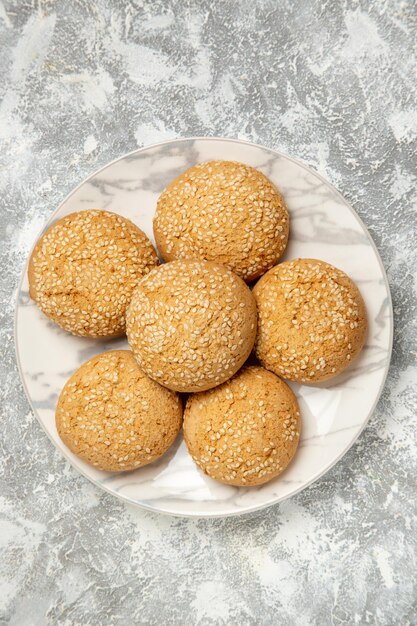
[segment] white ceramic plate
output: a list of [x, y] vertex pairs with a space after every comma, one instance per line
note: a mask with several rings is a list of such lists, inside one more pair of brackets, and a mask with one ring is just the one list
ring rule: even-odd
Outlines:
[[282, 191], [290, 211], [290, 241], [285, 258], [310, 257], [325, 260], [345, 271], [357, 282], [365, 299], [370, 325], [367, 343], [359, 358], [347, 372], [335, 379], [316, 387], [292, 384], [300, 402], [303, 425], [300, 446], [294, 461], [282, 476], [258, 488], [238, 488], [217, 483], [201, 473], [188, 455], [181, 437], [161, 460], [134, 472], [118, 474], [100, 472], [74, 456], [62, 443], [55, 428], [54, 414], [57, 398], [66, 380], [80, 365], [95, 354], [111, 349], [127, 347], [126, 340], [93, 340], [71, 336], [46, 319], [29, 298], [26, 270], [19, 287], [16, 311], [16, 337], [17, 355], [23, 384], [34, 412], [53, 443], [80, 472], [94, 483], [116, 496], [147, 509], [182, 516], [226, 516], [255, 510], [278, 502], [298, 492], [321, 476], [339, 460], [353, 444], [366, 424], [381, 394], [390, 361], [393, 325], [392, 307], [387, 279], [378, 253], [368, 232], [354, 211], [337, 191], [319, 175], [293, 159], [269, 149], [245, 142], [229, 139], [197, 138], [169, 141], [138, 150], [109, 164], [86, 180], [68, 196], [51, 217], [46, 228], [55, 220], [75, 211], [93, 208], [107, 209], [131, 218], [153, 241], [152, 220], [158, 196], [170, 181], [190, 166], [206, 160], [221, 159], [241, 161], [262, 170]]

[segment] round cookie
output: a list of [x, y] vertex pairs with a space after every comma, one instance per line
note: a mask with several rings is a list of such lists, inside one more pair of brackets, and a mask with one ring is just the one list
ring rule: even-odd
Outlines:
[[189, 451], [193, 459], [203, 472], [214, 479], [231, 485], [242, 486], [254, 486], [263, 484], [282, 473], [291, 461], [297, 449], [300, 433], [300, 413], [296, 398], [289, 386], [274, 374], [258, 366], [244, 367], [233, 378], [217, 388], [189, 396], [184, 414], [184, 437]]
[[204, 261], [175, 261], [161, 266], [151, 271], [140, 283], [134, 293], [127, 314], [127, 332], [128, 340], [139, 365], [147, 375], [166, 387], [177, 391], [188, 392], [200, 391], [216, 386], [229, 378], [240, 368], [251, 352], [256, 334], [256, 307], [253, 295], [243, 280], [222, 265]]
[[289, 226], [288, 213], [282, 196], [268, 178], [253, 167], [232, 161], [210, 161], [193, 166], [177, 178], [167, 187], [158, 200], [154, 223], [154, 233], [159, 251], [166, 261], [191, 258], [199, 258], [218, 262], [228, 267], [248, 282], [259, 276], [275, 264], [282, 255], [287, 245]]
[[45, 315], [67, 331], [75, 335], [94, 337], [116, 336], [124, 333], [126, 309], [134, 289], [142, 277], [158, 264], [158, 258], [150, 241], [144, 233], [129, 220], [114, 213], [98, 210], [88, 210], [70, 214], [54, 223], [39, 240], [34, 249], [29, 262], [28, 272], [30, 296]]
[[356, 285], [344, 272], [322, 261], [311, 259], [298, 259], [279, 264], [262, 277], [253, 290], [258, 309], [258, 332], [255, 349], [258, 358], [264, 367], [289, 380], [308, 383], [323, 381], [341, 373], [359, 353], [364, 344], [367, 331], [367, 318], [364, 302]]
[[84, 363], [67, 382], [60, 395], [56, 410], [56, 426], [61, 439], [71, 451], [96, 468], [108, 471], [127, 471], [146, 465], [158, 459], [173, 443], [182, 425], [182, 403], [178, 394], [164, 388], [146, 376], [139, 368], [131, 352], [127, 350], [117, 350], [101, 354]]

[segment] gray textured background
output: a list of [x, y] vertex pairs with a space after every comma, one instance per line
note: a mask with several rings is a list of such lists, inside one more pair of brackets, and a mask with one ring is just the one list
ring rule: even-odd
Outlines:
[[[412, 0], [338, 1], [185, 1], [34, 0], [0, 2], [0, 106], [1, 306], [0, 567], [0, 622], [19, 626], [125, 624], [238, 625], [417, 624], [416, 393], [416, 314], [417, 264], [415, 139], [417, 135], [414, 43], [417, 31], [415, 5]], [[99, 166], [136, 147], [172, 136], [219, 135], [250, 139], [302, 159], [330, 179], [353, 204], [375, 238], [390, 279], [396, 322], [393, 362], [383, 396], [368, 427], [352, 450], [320, 481], [291, 500], [250, 517], [199, 521], [173, 519], [134, 509], [101, 492], [75, 473], [53, 448], [30, 411], [17, 375], [13, 346], [12, 321], [17, 280], [34, 239], [48, 215], [74, 186]]]

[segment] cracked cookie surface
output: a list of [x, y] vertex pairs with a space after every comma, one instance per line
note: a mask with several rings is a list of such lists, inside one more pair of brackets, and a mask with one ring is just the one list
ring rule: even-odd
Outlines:
[[233, 378], [215, 389], [193, 395], [188, 398], [184, 414], [184, 437], [189, 451], [193, 459], [203, 472], [212, 478], [230, 485], [245, 486], [253, 486], [262, 484], [281, 474], [291, 461], [297, 449], [300, 433], [300, 414], [297, 399], [287, 384], [274, 374], [258, 366], [243, 367]]
[[150, 240], [133, 222], [114, 213], [100, 210], [87, 210], [70, 214], [52, 225], [37, 243], [30, 258], [28, 271], [30, 295], [42, 312], [65, 330], [75, 335], [94, 337], [118, 336], [124, 333], [126, 309], [133, 291], [140, 279], [159, 263], [158, 258]]
[[158, 248], [166, 262], [177, 259], [198, 258], [219, 262], [232, 270], [248, 282], [259, 276], [275, 264], [282, 255], [287, 245], [289, 230], [289, 218], [284, 199], [274, 185], [263, 173], [247, 165], [231, 161], [210, 161], [193, 166], [174, 180], [159, 197], [154, 222], [154, 233]]
[[127, 314], [127, 334], [129, 343], [141, 368], [152, 378], [166, 387], [183, 392], [194, 392], [214, 387], [231, 377], [243, 364], [251, 352], [255, 340], [257, 320], [255, 300], [250, 290], [241, 278], [223, 266], [215, 263], [189, 260], [167, 263], [151, 271], [140, 283], [134, 293]]
[[255, 348], [255, 352], [262, 365], [278, 375], [293, 381], [308, 383], [320, 382], [338, 375], [352, 363], [363, 347], [367, 332], [367, 317], [364, 302], [357, 286], [345, 273], [329, 264], [315, 259], [298, 259], [279, 264], [264, 275], [255, 286], [253, 290], [258, 310], [258, 331]]
[[172, 445], [181, 427], [183, 408], [179, 395], [161, 386], [143, 373], [138, 366], [130, 350], [118, 350], [104, 353], [92, 358], [81, 366], [68, 381], [61, 392], [56, 409], [56, 426], [61, 439], [72, 452], [98, 469], [110, 471], [123, 471], [135, 469], [155, 461]]

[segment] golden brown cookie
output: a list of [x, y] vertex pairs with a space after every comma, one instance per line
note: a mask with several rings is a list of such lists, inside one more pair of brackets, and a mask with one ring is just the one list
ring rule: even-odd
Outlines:
[[94, 337], [116, 336], [124, 333], [126, 309], [134, 289], [142, 277], [159, 263], [156, 253], [148, 237], [129, 220], [111, 212], [98, 210], [88, 210], [70, 214], [54, 223], [39, 240], [30, 258], [28, 271], [30, 295], [44, 314], [64, 329], [75, 335]]
[[190, 168], [171, 183], [159, 198], [154, 221], [154, 233], [158, 248], [163, 258], [168, 261], [179, 259], [199, 258], [218, 262], [228, 267], [248, 282], [259, 276], [275, 264], [286, 249], [289, 230], [289, 219], [284, 200], [276, 188], [261, 172], [250, 166], [230, 161], [209, 161]]
[[322, 261], [311, 259], [298, 259], [279, 264], [262, 277], [253, 290], [258, 309], [258, 332], [255, 349], [258, 358], [264, 367], [287, 379], [302, 382], [319, 382], [336, 376], [349, 366], [363, 347], [367, 331], [367, 317], [364, 302], [356, 285], [344, 272]]
[[231, 485], [244, 486], [254, 486], [262, 484], [281, 474], [291, 461], [297, 449], [300, 433], [300, 413], [296, 398], [289, 386], [274, 374], [260, 367], [252, 366], [243, 368], [230, 380], [212, 390], [192, 395], [188, 399], [184, 415], [184, 437], [189, 451], [196, 464], [211, 478]]
[[67, 382], [60, 395], [56, 410], [56, 424], [59, 435], [69, 449], [88, 463], [99, 469], [109, 471], [127, 471], [146, 465], [158, 459], [173, 443], [182, 425], [182, 403], [178, 394], [164, 388], [146, 376], [139, 368], [131, 352], [125, 349], [101, 354], [84, 363]]
[[184, 392], [200, 391], [216, 386], [231, 377], [241, 366], [250, 354], [256, 336], [256, 307], [253, 295], [243, 280], [222, 265], [204, 261], [175, 261], [161, 266], [151, 271], [140, 283], [134, 293], [127, 314], [127, 334], [129, 343], [141, 368], [152, 378], [168, 388]]

